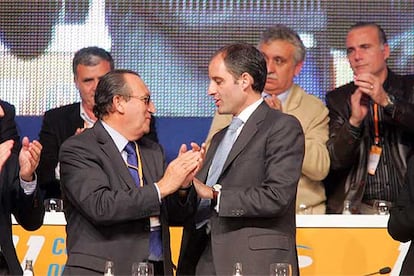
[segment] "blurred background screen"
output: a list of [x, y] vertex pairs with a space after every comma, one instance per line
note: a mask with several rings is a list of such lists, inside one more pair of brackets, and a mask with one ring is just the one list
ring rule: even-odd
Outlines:
[[139, 72], [150, 88], [157, 110], [156, 115], [160, 117], [211, 117], [214, 112], [213, 102], [207, 97], [208, 75], [207, 68], [209, 59], [215, 50], [228, 43], [243, 41], [256, 44], [262, 31], [269, 26], [280, 23], [290, 26], [299, 33], [308, 49], [304, 68], [296, 81], [309, 92], [324, 100], [326, 92], [351, 80], [352, 74], [345, 56], [344, 43], [347, 29], [357, 21], [372, 21], [380, 24], [387, 34], [392, 53], [388, 65], [397, 73], [414, 73], [414, 1], [354, 0], [280, 0], [276, 1], [250, 0], [211, 0], [207, 1], [187, 0], [131, 0], [113, 1], [106, 0], [19, 1], [1, 0], [0, 8], [0, 98], [15, 104], [17, 115], [41, 116], [45, 110], [80, 100], [73, 82], [71, 66], [74, 51], [87, 46], [99, 46], [111, 52], [117, 68], [131, 69]]

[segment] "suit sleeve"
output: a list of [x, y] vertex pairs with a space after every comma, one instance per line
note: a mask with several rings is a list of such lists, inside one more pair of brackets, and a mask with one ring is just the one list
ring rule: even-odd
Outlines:
[[4, 113], [4, 115], [0, 120], [0, 143], [1, 143], [7, 140], [11, 139], [15, 141], [15, 144], [13, 149], [16, 153], [19, 151], [20, 147], [20, 138], [18, 134], [17, 127], [15, 121], [15, 110], [14, 106], [6, 102], [0, 100], [0, 104], [3, 109]]
[[349, 98], [345, 97], [338, 97], [340, 93], [344, 94], [346, 93], [341, 91], [339, 92], [330, 92], [327, 96], [326, 101], [329, 112], [330, 121], [329, 122], [329, 138], [327, 144], [328, 150], [330, 155], [331, 167], [334, 170], [351, 168], [357, 158], [362, 135], [362, 129], [352, 127], [349, 122], [350, 113], [349, 106]]
[[33, 194], [29, 195], [26, 195], [20, 185], [18, 158], [17, 154], [12, 154], [8, 161], [6, 169], [7, 170], [6, 177], [3, 179], [8, 187], [9, 197], [12, 212], [17, 221], [24, 229], [32, 231], [38, 229], [43, 224], [44, 212], [45, 212], [41, 195], [37, 186]]
[[329, 134], [329, 129], [328, 122], [329, 124], [328, 110], [321, 102], [317, 111], [315, 109], [313, 117], [307, 126], [303, 129], [305, 134], [305, 152], [302, 170], [302, 174], [315, 181], [321, 181], [327, 176], [330, 166], [330, 162], [329, 153], [326, 145]]
[[414, 239], [414, 155], [412, 155], [410, 159], [408, 164], [407, 173], [405, 177], [405, 182], [402, 189], [399, 194], [398, 198], [394, 205], [390, 211], [390, 215], [388, 223], [388, 232], [394, 239], [402, 242], [406, 242]]

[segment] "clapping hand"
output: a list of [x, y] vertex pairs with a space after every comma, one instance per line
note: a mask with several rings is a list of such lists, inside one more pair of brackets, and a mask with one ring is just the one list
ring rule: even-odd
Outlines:
[[12, 140], [8, 140], [0, 144], [0, 171], [2, 170], [3, 166], [11, 154], [11, 151], [13, 147], [14, 143], [14, 141]]
[[39, 142], [35, 140], [32, 142], [29, 141], [28, 137], [24, 137], [22, 141], [22, 147], [20, 151], [19, 158], [20, 171], [19, 176], [25, 181], [33, 181], [33, 175], [39, 163], [42, 146]]

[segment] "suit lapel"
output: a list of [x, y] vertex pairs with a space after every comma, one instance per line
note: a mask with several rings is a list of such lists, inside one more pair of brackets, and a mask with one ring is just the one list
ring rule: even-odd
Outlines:
[[206, 181], [208, 173], [210, 167], [215, 154], [218, 146], [221, 141], [223, 138], [227, 130], [228, 126], [227, 126], [216, 134], [214, 135], [209, 148], [206, 154], [205, 161], [202, 168], [198, 174], [197, 173], [197, 178], [201, 181]]
[[101, 149], [108, 158], [108, 159], [112, 160], [113, 167], [117, 169], [120, 176], [131, 189], [136, 187], [135, 182], [129, 172], [121, 155], [112, 139], [105, 129], [100, 121], [97, 121], [94, 126], [93, 129], [96, 135], [98, 143], [100, 144]]
[[154, 174], [155, 173], [155, 169], [151, 169], [154, 165], [152, 164], [156, 164], [155, 156], [151, 150], [144, 146], [142, 146], [142, 143], [139, 143], [139, 148], [140, 154], [143, 170], [143, 175], [145, 182], [145, 184], [151, 184], [151, 182], [156, 181], [158, 180]]
[[283, 107], [283, 113], [287, 113], [288, 114], [299, 107], [300, 103], [302, 99], [302, 90], [299, 86], [294, 84], [285, 103]]
[[[269, 109], [269, 108], [265, 102], [262, 102], [256, 110], [252, 114], [245, 124], [241, 132], [235, 142], [224, 164], [223, 169], [219, 178], [220, 179], [223, 174], [234, 160], [242, 151], [254, 136], [258, 130], [261, 123], [264, 119]], [[217, 149], [219, 143], [223, 138], [227, 127], [220, 132], [220, 139], [216, 139], [216, 143], [212, 143], [211, 148], [211, 155], [208, 159], [206, 156], [207, 166], [204, 167], [209, 168], [212, 160]], [[207, 176], [208, 168], [207, 170], [206, 174]]]
[[227, 168], [240, 153], [247, 145], [258, 130], [258, 125], [263, 121], [268, 109], [266, 102], [262, 102], [256, 110], [252, 114], [245, 124], [242, 130], [234, 144], [224, 164], [222, 174]]

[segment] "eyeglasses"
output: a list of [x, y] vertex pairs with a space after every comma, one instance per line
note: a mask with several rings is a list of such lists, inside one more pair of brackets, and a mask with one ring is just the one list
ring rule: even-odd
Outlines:
[[145, 105], [149, 105], [150, 101], [151, 103], [151, 98], [148, 94], [148, 96], [137, 96], [129, 95], [130, 98], [135, 98], [140, 100], [144, 102]]

